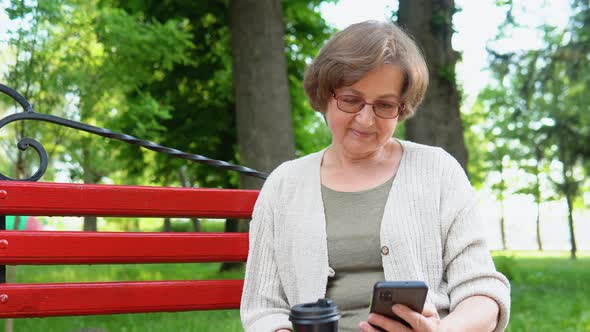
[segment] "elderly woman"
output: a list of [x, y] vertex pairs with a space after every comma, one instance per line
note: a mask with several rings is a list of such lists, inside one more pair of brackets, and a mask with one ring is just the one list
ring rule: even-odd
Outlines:
[[250, 233], [250, 247], [241, 307], [241, 315], [245, 331], [262, 332], [287, 331], [293, 329], [288, 319], [291, 306], [325, 297], [332, 298], [343, 314], [339, 324], [340, 331], [377, 331], [376, 327], [389, 331], [411, 331], [406, 326], [382, 316], [367, 313], [373, 284], [381, 280], [423, 280], [430, 286], [424, 311], [418, 314], [403, 306], [395, 306], [391, 309], [412, 326], [412, 331], [503, 331], [507, 325], [510, 305], [509, 284], [506, 278], [497, 272], [485, 243], [474, 191], [458, 162], [442, 149], [392, 138], [397, 124], [413, 115], [424, 96], [428, 82], [428, 71], [418, 47], [402, 30], [390, 23], [370, 21], [353, 25], [336, 34], [324, 47], [309, 68], [304, 79], [305, 90], [312, 106], [323, 115], [332, 134], [332, 143], [328, 148], [296, 160], [285, 162], [272, 172], [261, 191], [254, 210]]

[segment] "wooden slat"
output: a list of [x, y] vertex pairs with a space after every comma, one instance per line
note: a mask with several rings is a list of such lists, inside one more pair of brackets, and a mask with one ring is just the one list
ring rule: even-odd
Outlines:
[[13, 181], [0, 181], [0, 214], [7, 215], [68, 216], [95, 216], [196, 217], [221, 218], [250, 218], [259, 191], [248, 190], [213, 189], [136, 186], [101, 185], [50, 183], [37, 183]]
[[23, 264], [93, 264], [116, 263], [196, 262], [216, 262], [245, 261], [248, 253], [248, 235], [244, 233], [156, 233], [84, 232], [28, 231], [0, 231], [0, 264], [16, 265]]
[[0, 285], [0, 297], [2, 301], [0, 305], [0, 318], [8, 318], [91, 315], [154, 312], [167, 311], [171, 312], [197, 310], [238, 309], [244, 280], [201, 280], [195, 281], [124, 282], [32, 284], [8, 284]]

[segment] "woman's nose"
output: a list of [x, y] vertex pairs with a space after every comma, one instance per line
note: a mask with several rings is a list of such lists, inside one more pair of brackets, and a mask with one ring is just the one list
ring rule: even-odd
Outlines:
[[361, 110], [356, 115], [355, 120], [359, 123], [366, 127], [372, 126], [375, 120], [375, 115], [372, 106], [373, 105], [365, 104]]

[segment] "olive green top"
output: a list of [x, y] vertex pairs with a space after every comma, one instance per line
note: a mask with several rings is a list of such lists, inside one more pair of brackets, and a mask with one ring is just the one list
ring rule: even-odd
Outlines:
[[322, 185], [322, 197], [326, 216], [329, 266], [336, 272], [328, 280], [326, 297], [332, 298], [343, 315], [339, 323], [339, 331], [358, 331], [358, 322], [367, 320], [368, 310], [371, 295], [374, 283], [385, 279], [382, 264], [380, 242], [380, 227], [386, 201], [394, 177], [373, 189], [357, 192], [343, 192], [335, 191]]

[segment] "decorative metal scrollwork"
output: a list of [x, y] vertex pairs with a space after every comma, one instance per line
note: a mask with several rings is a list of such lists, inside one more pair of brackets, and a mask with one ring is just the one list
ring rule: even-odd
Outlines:
[[[4, 85], [0, 84], [0, 91], [15, 100], [24, 110], [24, 112], [12, 114], [0, 120], [0, 129], [11, 122], [27, 120], [31, 120], [47, 122], [83, 131], [104, 137], [118, 140], [130, 144], [139, 146], [151, 150], [195, 162], [223, 169], [234, 171], [262, 179], [266, 179], [268, 174], [260, 172], [250, 168], [229, 163], [225, 161], [212, 159], [199, 155], [187, 153], [179, 150], [163, 146], [150, 141], [140, 139], [130, 135], [114, 132], [106, 129], [77, 122], [46, 114], [35, 113], [31, 104], [24, 97], [14, 90]], [[48, 163], [48, 157], [46, 151], [40, 143], [30, 138], [24, 138], [18, 142], [18, 148], [25, 151], [30, 145], [37, 153], [41, 161], [39, 169], [31, 177], [21, 180], [30, 181], [37, 181], [45, 173]], [[0, 173], [0, 179], [5, 180], [19, 180], [17, 179], [12, 179]]]

